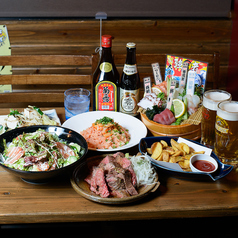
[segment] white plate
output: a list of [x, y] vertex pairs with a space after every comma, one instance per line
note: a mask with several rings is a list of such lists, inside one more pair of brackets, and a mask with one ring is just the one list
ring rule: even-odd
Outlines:
[[64, 122], [62, 126], [75, 131], [79, 133], [87, 128], [92, 126], [92, 122], [93, 124], [97, 119], [101, 119], [105, 116], [112, 118], [112, 119], [123, 127], [129, 130], [129, 132], [131, 136], [131, 138], [128, 144], [121, 147], [119, 147], [115, 149], [101, 149], [87, 148], [90, 150], [102, 151], [106, 152], [111, 151], [115, 151], [127, 149], [139, 144], [141, 138], [142, 138], [146, 137], [147, 133], [147, 129], [145, 125], [138, 119], [132, 116], [122, 113], [118, 112], [104, 111], [91, 111], [93, 112], [88, 112], [76, 115], [77, 116], [72, 117], [66, 121]]
[[[59, 118], [55, 109], [50, 109], [52, 110], [47, 110], [42, 112], [51, 118], [49, 119], [51, 119], [57, 122], [59, 126], [60, 125], [61, 125], [60, 119]], [[0, 125], [4, 126], [5, 128], [6, 124], [6, 120], [4, 119], [7, 119], [8, 115], [0, 115]], [[3, 131], [0, 131], [0, 134], [2, 134], [6, 131], [5, 130], [1, 130]], [[10, 114], [10, 111], [9, 112]]]

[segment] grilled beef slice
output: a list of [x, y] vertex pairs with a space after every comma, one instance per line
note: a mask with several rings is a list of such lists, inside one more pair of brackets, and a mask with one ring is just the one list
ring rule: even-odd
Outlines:
[[110, 162], [112, 163], [109, 163], [104, 166], [104, 170], [107, 171], [106, 180], [108, 185], [111, 190], [111, 191], [120, 190], [126, 190], [127, 192], [128, 193], [123, 193], [123, 195], [134, 195], [138, 194], [132, 183], [131, 175], [130, 171], [121, 167], [121, 165], [115, 162]]
[[129, 197], [130, 195], [127, 191], [125, 185], [124, 180], [118, 176], [115, 176], [115, 174], [108, 174], [106, 175], [106, 179], [109, 189], [110, 189], [110, 193], [113, 197], [122, 198]]
[[107, 183], [106, 185], [104, 174], [104, 170], [102, 168], [98, 167], [95, 167], [94, 166], [92, 174], [93, 173], [91, 180], [91, 185], [90, 190], [94, 192], [102, 197], [108, 197], [110, 194], [108, 190]]
[[137, 183], [136, 175], [132, 167], [131, 161], [124, 157], [126, 156], [121, 152], [118, 152], [112, 156], [116, 157], [115, 158], [116, 162], [120, 164], [122, 167], [123, 168], [129, 170], [131, 174], [131, 178], [133, 186], [136, 187]]
[[126, 189], [118, 189], [120, 190], [115, 190], [111, 191], [111, 196], [117, 198], [125, 198], [130, 196], [130, 195], [127, 191]]
[[114, 162], [115, 163], [109, 163], [104, 167], [106, 174], [106, 181], [110, 190], [111, 195], [114, 197], [124, 198], [125, 197], [129, 197], [130, 195], [127, 190], [125, 184], [125, 178], [124, 173], [125, 175], [125, 170], [118, 164]]
[[44, 161], [44, 160], [47, 156], [47, 151], [45, 150], [43, 151], [40, 152], [40, 154], [39, 152], [37, 156], [28, 156], [24, 158], [24, 167], [30, 166], [37, 163], [39, 161]]
[[134, 186], [136, 186], [136, 176], [131, 164], [130, 160], [125, 158], [123, 153], [119, 152], [113, 156], [107, 156], [102, 160], [98, 166], [93, 166], [91, 173], [84, 180], [90, 184], [90, 190], [94, 192], [102, 197], [107, 197], [110, 195], [114, 197], [124, 198], [125, 197], [129, 197], [130, 195], [134, 195], [138, 194]]
[[124, 179], [125, 183], [126, 189], [129, 193], [129, 194], [133, 196], [133, 195], [137, 195], [138, 193], [132, 183], [131, 176], [131, 174], [129, 170], [126, 170], [125, 173], [125, 181]]

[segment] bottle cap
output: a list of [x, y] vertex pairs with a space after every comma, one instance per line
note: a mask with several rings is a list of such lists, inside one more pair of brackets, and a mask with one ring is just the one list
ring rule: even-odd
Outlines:
[[128, 42], [126, 46], [128, 48], [135, 48], [136, 46], [136, 44], [132, 42]]
[[108, 35], [103, 35], [102, 38], [102, 47], [108, 48], [111, 47], [112, 43], [112, 36]]

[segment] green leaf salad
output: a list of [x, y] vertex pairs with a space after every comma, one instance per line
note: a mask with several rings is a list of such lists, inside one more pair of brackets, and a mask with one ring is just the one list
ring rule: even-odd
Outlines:
[[11, 143], [6, 144], [6, 141], [4, 141], [4, 151], [2, 156], [2, 160], [3, 164], [12, 168], [27, 171], [46, 171], [58, 169], [71, 164], [78, 160], [84, 153], [86, 150], [79, 145], [75, 143], [69, 143], [59, 138], [56, 134], [44, 131], [46, 130], [39, 129], [35, 132], [31, 133], [24, 133], [20, 135], [13, 139]]

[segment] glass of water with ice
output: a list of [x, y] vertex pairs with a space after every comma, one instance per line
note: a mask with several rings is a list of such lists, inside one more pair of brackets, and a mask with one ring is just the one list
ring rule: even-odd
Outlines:
[[82, 113], [87, 112], [89, 111], [90, 99], [90, 91], [86, 89], [80, 88], [71, 88], [73, 89], [69, 89], [64, 92], [64, 100], [65, 114], [66, 120], [76, 115]]

